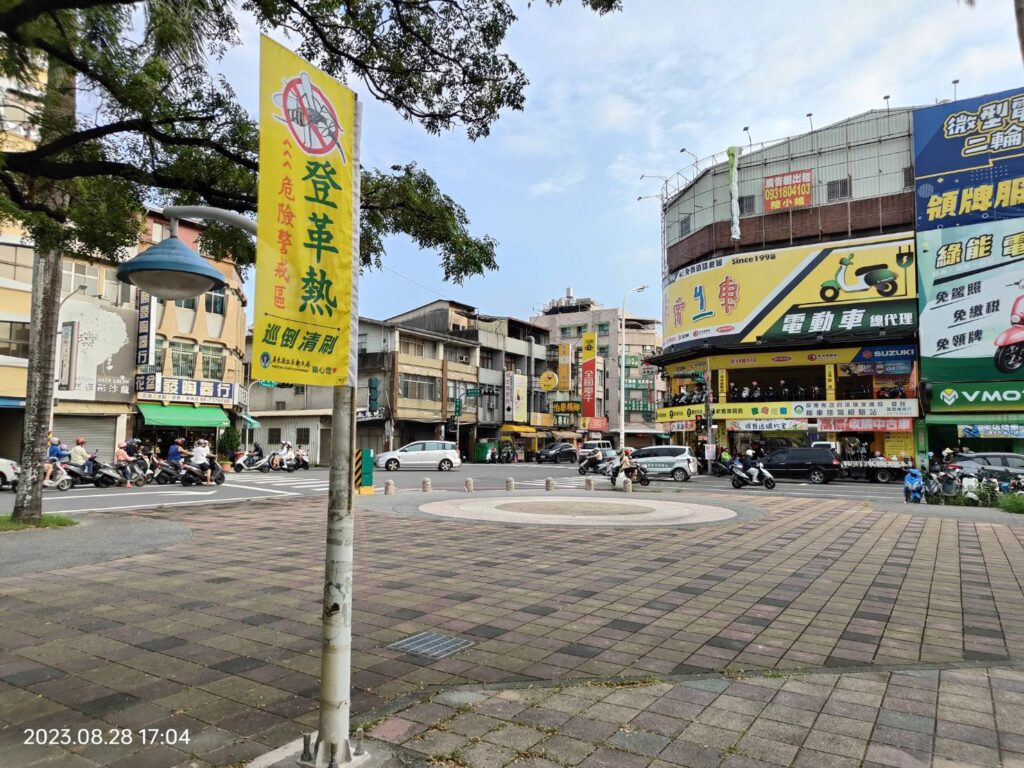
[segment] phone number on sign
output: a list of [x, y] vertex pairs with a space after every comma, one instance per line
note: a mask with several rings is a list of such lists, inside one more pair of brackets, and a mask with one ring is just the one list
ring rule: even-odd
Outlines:
[[112, 745], [153, 744], [166, 745], [189, 744], [190, 738], [188, 730], [159, 729], [83, 728], [79, 729], [63, 728], [51, 728], [47, 729], [24, 729], [24, 744], [42, 746]]

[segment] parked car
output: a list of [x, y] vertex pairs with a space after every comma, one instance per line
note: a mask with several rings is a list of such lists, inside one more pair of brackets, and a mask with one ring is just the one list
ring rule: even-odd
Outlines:
[[643, 467], [651, 478], [668, 477], [680, 482], [687, 481], [699, 472], [697, 459], [691, 454], [689, 446], [654, 446], [634, 450], [630, 455], [631, 460]]
[[562, 442], [548, 444], [541, 448], [536, 455], [536, 462], [541, 463], [549, 461], [554, 463], [569, 462], [577, 462], [577, 452], [575, 447], [571, 444]]
[[604, 439], [592, 439], [584, 442], [579, 450], [584, 454], [595, 449], [612, 449], [611, 441]]
[[980, 469], [1002, 480], [1009, 480], [1016, 476], [1024, 475], [1024, 455], [1013, 453], [991, 452], [981, 453], [961, 453], [953, 455], [946, 467], [953, 470], [959, 469], [970, 474], [977, 474]]
[[763, 463], [775, 478], [808, 479], [814, 484], [821, 484], [829, 482], [839, 476], [842, 466], [838, 455], [831, 447], [820, 446], [816, 447], [785, 447], [774, 450], [764, 458]]
[[388, 471], [393, 471], [403, 468], [425, 468], [432, 467], [442, 471], [447, 471], [460, 466], [462, 462], [455, 442], [439, 441], [418, 441], [409, 444], [397, 450], [380, 453], [375, 459], [375, 465]]
[[20, 466], [15, 462], [11, 460], [0, 458], [0, 490], [7, 484], [11, 484], [12, 490], [20, 473]]

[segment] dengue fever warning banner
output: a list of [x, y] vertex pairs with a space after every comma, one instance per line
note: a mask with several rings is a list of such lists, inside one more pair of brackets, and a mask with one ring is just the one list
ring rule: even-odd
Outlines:
[[355, 385], [356, 381], [357, 265], [353, 252], [357, 243], [358, 199], [358, 123], [355, 93], [270, 39], [262, 37], [260, 60], [260, 159], [253, 368], [253, 378], [286, 383], [321, 385]]

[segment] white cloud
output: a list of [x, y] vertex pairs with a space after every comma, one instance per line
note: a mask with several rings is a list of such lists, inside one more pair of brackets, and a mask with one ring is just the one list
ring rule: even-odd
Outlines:
[[553, 174], [531, 185], [528, 192], [529, 196], [534, 198], [564, 193], [584, 180], [586, 174], [582, 165], [573, 164], [562, 168]]

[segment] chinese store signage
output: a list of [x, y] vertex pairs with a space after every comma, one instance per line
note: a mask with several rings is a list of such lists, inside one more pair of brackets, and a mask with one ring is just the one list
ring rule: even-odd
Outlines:
[[968, 438], [1007, 438], [1020, 439], [1024, 438], [1024, 424], [982, 424], [980, 425], [957, 425], [957, 433], [959, 437]]
[[353, 258], [353, 229], [358, 216], [358, 144], [355, 93], [268, 38], [261, 38], [260, 91], [260, 159], [255, 318], [253, 363], [254, 374], [265, 380], [300, 384], [355, 385], [356, 347], [353, 341], [358, 260]]
[[583, 334], [581, 360], [582, 416], [587, 417], [596, 417], [596, 363], [597, 335], [594, 331]]
[[762, 342], [783, 343], [840, 337], [863, 332], [880, 331], [907, 333], [916, 329], [917, 289], [912, 238], [907, 234], [895, 234], [720, 257], [685, 267], [663, 281], [664, 352], [673, 352], [713, 342], [717, 345]]
[[555, 414], [580, 414], [582, 411], [582, 405], [581, 401], [561, 401], [552, 404], [552, 412]]
[[789, 419], [766, 419], [764, 420], [735, 420], [726, 422], [727, 431], [808, 431], [809, 427], [807, 420]]
[[142, 366], [153, 365], [155, 350], [155, 300], [153, 296], [138, 289], [137, 294], [137, 306], [138, 312], [136, 350], [136, 366]]
[[[713, 406], [713, 419], [789, 419], [861, 417], [910, 418], [918, 416], [918, 401], [914, 399], [882, 399], [878, 400], [854, 400], [742, 403], [720, 403]], [[657, 422], [669, 422], [693, 418], [704, 414], [704, 405], [676, 406], [658, 409]]]
[[913, 126], [916, 184], [917, 228], [919, 232], [1024, 215], [1024, 89], [1019, 89], [914, 110]]
[[913, 432], [913, 418], [867, 418], [819, 418], [817, 427], [819, 431], [832, 432]]
[[219, 381], [172, 377], [165, 377], [160, 374], [136, 374], [135, 379], [135, 389], [138, 399], [188, 403], [215, 404], [231, 406], [235, 403], [237, 397], [240, 403], [244, 398], [245, 389], [232, 383]]
[[931, 388], [931, 410], [937, 412], [960, 411], [1024, 411], [1024, 381], [1019, 380], [1014, 382], [972, 382], [966, 383], [934, 382]]
[[572, 345], [563, 343], [558, 345], [558, 387], [559, 391], [569, 391], [571, 388], [571, 377]]
[[763, 189], [764, 201], [764, 212], [769, 213], [784, 210], [807, 207], [812, 204], [812, 170], [801, 170], [788, 173], [774, 175], [765, 177]]

